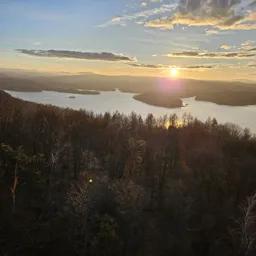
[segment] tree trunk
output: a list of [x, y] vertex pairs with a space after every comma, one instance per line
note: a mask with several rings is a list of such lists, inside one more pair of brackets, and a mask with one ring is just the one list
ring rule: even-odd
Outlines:
[[17, 177], [18, 166], [16, 162], [14, 173], [14, 176], [13, 183], [11, 187], [12, 199], [12, 212], [15, 213], [16, 207], [16, 190], [18, 183], [18, 175]]

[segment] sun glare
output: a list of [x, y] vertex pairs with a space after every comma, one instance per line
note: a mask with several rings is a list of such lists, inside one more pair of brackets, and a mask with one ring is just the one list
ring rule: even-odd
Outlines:
[[169, 129], [170, 125], [171, 126], [178, 128], [183, 127], [184, 123], [181, 119], [177, 119], [174, 123], [171, 123], [170, 120], [167, 120], [164, 125], [165, 128], [168, 129]]
[[170, 76], [174, 78], [178, 76], [178, 72], [179, 73], [177, 68], [172, 67], [171, 69], [170, 67]]

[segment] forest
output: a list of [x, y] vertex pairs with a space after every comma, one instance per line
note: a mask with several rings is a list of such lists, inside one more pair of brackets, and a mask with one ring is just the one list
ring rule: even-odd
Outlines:
[[118, 113], [99, 115], [85, 111], [77, 111], [32, 103], [16, 99], [0, 90], [0, 256], [58, 255], [79, 256], [188, 256], [256, 256], [256, 137], [247, 129], [243, 130], [232, 124], [220, 124], [213, 118], [203, 123], [187, 114], [179, 121], [176, 115], [166, 116], [156, 120], [151, 114], [145, 120], [135, 113], [126, 116]]

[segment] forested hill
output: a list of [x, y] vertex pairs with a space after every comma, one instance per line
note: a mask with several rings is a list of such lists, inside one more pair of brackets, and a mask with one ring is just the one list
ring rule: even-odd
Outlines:
[[255, 255], [255, 241], [256, 196], [251, 197], [256, 191], [256, 140], [247, 129], [243, 131], [233, 125], [219, 125], [216, 120], [209, 120], [205, 124], [186, 115], [180, 123], [175, 115], [157, 120], [150, 114], [145, 121], [134, 113], [129, 116], [123, 116], [118, 113], [101, 115], [85, 112], [40, 105], [15, 99], [4, 92], [0, 92], [0, 255], [43, 255], [132, 256], [163, 256], [167, 255], [212, 256]]

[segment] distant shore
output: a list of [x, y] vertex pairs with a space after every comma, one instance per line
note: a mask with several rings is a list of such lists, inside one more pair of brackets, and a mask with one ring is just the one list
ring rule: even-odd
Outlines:
[[66, 93], [78, 94], [87, 95], [98, 95], [101, 93], [98, 91], [94, 90], [90, 90], [74, 89], [53, 89], [55, 90], [50, 90], [52, 91]]
[[[27, 92], [53, 91], [66, 93], [88, 95], [99, 95], [101, 91], [114, 91], [119, 87], [120, 92], [135, 93], [134, 99], [138, 101], [143, 102], [150, 105], [169, 108], [178, 108], [183, 107], [182, 98], [194, 97], [198, 101], [205, 101], [218, 104], [218, 105], [239, 106], [256, 105], [256, 85], [252, 83], [237, 82], [211, 81], [189, 80], [184, 79], [176, 80], [165, 78], [135, 77], [115, 77], [90, 74], [78, 76], [35, 77], [31, 77], [24, 75], [19, 77], [9, 74], [0, 74], [0, 89]], [[165, 88], [164, 92], [159, 89], [159, 84]]]

